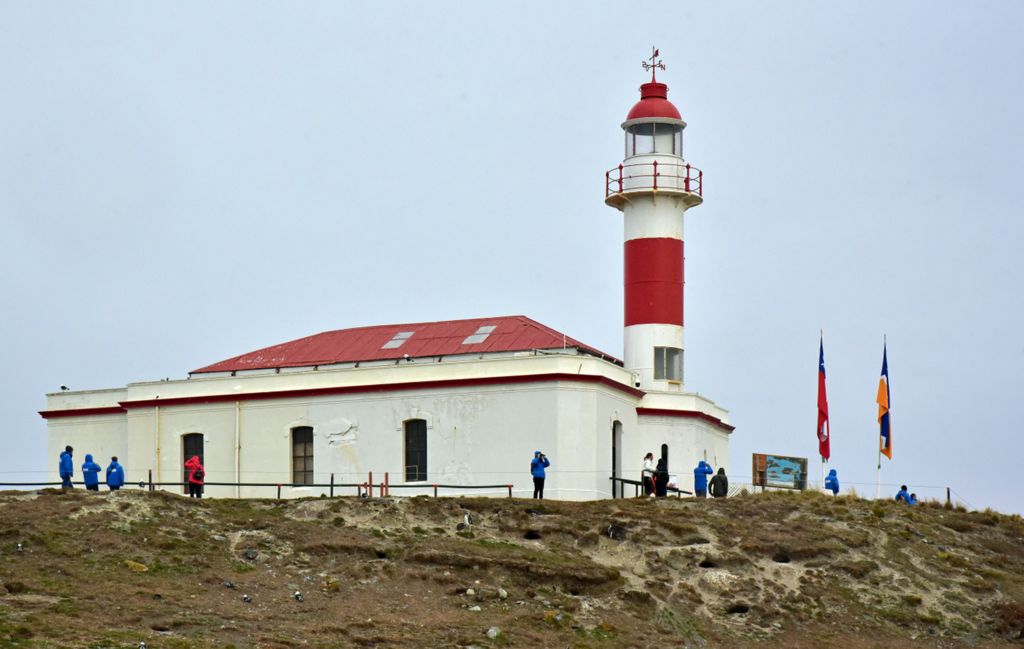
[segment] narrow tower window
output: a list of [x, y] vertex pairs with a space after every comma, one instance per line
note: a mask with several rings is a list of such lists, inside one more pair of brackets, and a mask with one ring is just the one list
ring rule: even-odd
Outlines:
[[314, 483], [314, 473], [313, 428], [306, 426], [292, 428], [292, 470], [293, 474], [292, 483], [298, 485], [310, 485]]
[[665, 380], [677, 382], [682, 382], [683, 350], [678, 348], [664, 347], [655, 347], [654, 370], [654, 380]]
[[405, 476], [406, 482], [423, 481], [427, 480], [427, 428], [426, 421], [421, 419], [415, 419], [404, 422], [404, 446], [405, 452], [404, 456]]

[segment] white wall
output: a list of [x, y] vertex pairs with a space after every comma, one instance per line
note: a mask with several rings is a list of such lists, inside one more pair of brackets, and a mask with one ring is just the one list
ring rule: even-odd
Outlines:
[[[674, 471], [683, 458], [709, 446], [715, 454], [727, 453], [727, 438], [712, 439], [713, 424], [695, 419], [637, 416], [637, 405], [664, 408], [692, 407], [724, 415], [713, 403], [695, 395], [644, 395], [643, 400], [629, 391], [630, 373], [609, 362], [584, 356], [533, 356], [433, 365], [401, 364], [381, 367], [134, 384], [118, 394], [127, 402], [161, 398], [128, 408], [126, 414], [50, 418], [50, 447], [55, 461], [65, 443], [76, 447], [76, 461], [91, 451], [101, 463], [116, 454], [123, 460], [129, 483], [143, 480], [151, 467], [156, 481], [181, 481], [184, 434], [202, 433], [207, 482], [291, 483], [291, 429], [310, 425], [314, 431], [315, 482], [327, 484], [333, 472], [336, 484], [365, 481], [370, 470], [378, 484], [388, 472], [392, 485], [404, 485], [404, 421], [414, 418], [427, 421], [428, 478], [421, 489], [394, 489], [393, 496], [433, 493], [430, 484], [512, 484], [517, 497], [533, 494], [529, 466], [534, 450], [543, 450], [551, 459], [545, 496], [573, 500], [610, 497], [612, 427], [615, 421], [623, 423], [622, 477], [637, 478], [643, 453], [670, 443]], [[356, 385], [379, 385], [449, 379], [552, 374], [603, 377], [625, 387], [569, 379], [519, 383], [475, 384], [262, 399], [245, 399], [254, 392]], [[233, 487], [209, 485], [209, 496], [274, 497], [274, 487]], [[50, 410], [84, 403], [72, 393], [50, 394]], [[239, 398], [212, 403], [174, 402], [176, 398], [194, 399], [226, 393]], [[317, 495], [327, 488], [284, 488], [282, 497]], [[471, 494], [506, 495], [504, 487]], [[338, 494], [355, 494], [355, 489], [337, 489]], [[87, 407], [103, 406], [93, 399]], [[441, 489], [439, 493], [468, 493]]]

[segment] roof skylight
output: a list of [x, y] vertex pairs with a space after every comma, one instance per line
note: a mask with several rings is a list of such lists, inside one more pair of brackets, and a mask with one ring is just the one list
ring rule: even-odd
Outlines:
[[487, 326], [482, 326], [477, 329], [475, 333], [467, 337], [462, 343], [463, 345], [470, 344], [475, 344], [484, 342], [488, 337], [497, 327], [493, 325], [489, 325]]
[[399, 332], [395, 334], [393, 338], [383, 345], [380, 349], [392, 349], [399, 348], [416, 332], [408, 331], [406, 332]]

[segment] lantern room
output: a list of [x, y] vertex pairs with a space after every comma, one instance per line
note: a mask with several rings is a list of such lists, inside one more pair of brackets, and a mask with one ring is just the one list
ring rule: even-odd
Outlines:
[[[621, 209], [631, 194], [640, 193], [669, 193], [681, 199], [686, 206], [691, 207], [702, 203], [703, 183], [702, 172], [685, 161], [684, 156], [683, 130], [687, 127], [678, 110], [667, 98], [668, 88], [666, 84], [657, 82], [652, 73], [652, 80], [640, 86], [641, 98], [630, 110], [621, 126], [624, 131], [624, 161], [619, 166], [606, 172], [606, 203]], [[655, 66], [664, 69], [662, 63], [644, 66], [652, 71]]]
[[634, 105], [622, 126], [625, 134], [625, 159], [639, 155], [662, 154], [683, 158], [683, 145], [682, 134], [686, 125], [675, 106], [667, 98], [667, 85], [653, 81], [641, 86], [641, 100]]

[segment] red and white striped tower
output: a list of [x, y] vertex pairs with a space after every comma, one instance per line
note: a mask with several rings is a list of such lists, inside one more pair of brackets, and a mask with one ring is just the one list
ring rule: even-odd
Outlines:
[[622, 211], [624, 219], [624, 295], [625, 299], [624, 366], [635, 374], [638, 387], [645, 390], [683, 391], [684, 312], [683, 305], [684, 266], [683, 229], [685, 210], [702, 202], [702, 172], [687, 163], [683, 155], [683, 130], [686, 125], [677, 109], [667, 98], [667, 86], [656, 81], [655, 71], [666, 69], [654, 49], [653, 56], [642, 65], [652, 73], [651, 81], [640, 86], [641, 98], [630, 110], [622, 127], [625, 132], [625, 158], [622, 164], [606, 173], [606, 203]]

